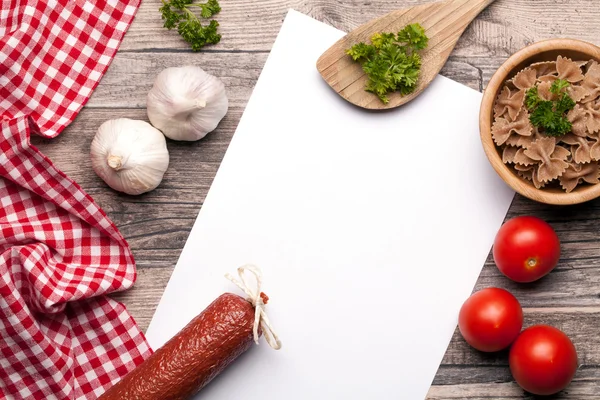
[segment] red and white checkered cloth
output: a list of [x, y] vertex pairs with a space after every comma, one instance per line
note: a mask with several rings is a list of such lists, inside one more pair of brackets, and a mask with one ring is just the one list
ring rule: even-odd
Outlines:
[[17, 399], [94, 399], [150, 355], [151, 351], [142, 333], [121, 304], [103, 295], [131, 287], [136, 277], [134, 260], [126, 241], [106, 215], [82, 189], [59, 170], [29, 142], [30, 132], [49, 137], [57, 136], [75, 117], [108, 67], [139, 5], [139, 0], [0, 0], [0, 172], [0, 398]]

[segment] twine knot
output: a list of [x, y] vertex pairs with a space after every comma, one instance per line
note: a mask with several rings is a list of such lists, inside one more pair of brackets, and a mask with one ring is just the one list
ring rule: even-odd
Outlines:
[[[228, 273], [224, 276], [240, 288], [248, 297], [247, 299], [255, 309], [255, 318], [253, 328], [254, 340], [256, 344], [259, 344], [259, 334], [258, 329], [260, 325], [266, 341], [273, 349], [278, 350], [281, 348], [281, 342], [270, 323], [264, 308], [269, 298], [260, 290], [262, 283], [262, 274], [259, 268], [253, 265], [245, 265], [237, 268], [239, 280]], [[246, 278], [246, 272], [253, 274], [255, 278], [255, 285], [250, 285]]]

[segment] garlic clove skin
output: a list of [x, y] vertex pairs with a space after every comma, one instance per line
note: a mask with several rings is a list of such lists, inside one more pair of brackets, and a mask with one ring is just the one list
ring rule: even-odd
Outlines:
[[160, 184], [169, 164], [169, 157], [165, 138], [162, 133], [147, 122], [123, 118], [106, 121], [100, 126], [92, 142], [90, 151], [92, 166], [97, 175], [115, 190], [132, 195], [138, 195], [154, 189]]
[[228, 110], [228, 100], [223, 82], [216, 77], [207, 73], [198, 66], [184, 66], [167, 68], [159, 73], [147, 97], [147, 110], [149, 119], [153, 126], [160, 130], [170, 139], [184, 141], [194, 141], [202, 138], [215, 129]]

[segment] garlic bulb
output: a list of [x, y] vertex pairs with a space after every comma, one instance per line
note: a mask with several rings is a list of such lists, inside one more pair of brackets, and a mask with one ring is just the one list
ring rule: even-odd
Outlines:
[[91, 160], [94, 171], [113, 189], [133, 195], [140, 194], [155, 189], [160, 183], [169, 163], [169, 155], [167, 150], [165, 138], [161, 132], [146, 122], [122, 118], [106, 121], [100, 126], [91, 144]]
[[199, 140], [215, 129], [228, 110], [228, 101], [223, 83], [217, 78], [207, 73], [199, 67], [193, 66], [167, 68], [159, 73], [147, 97], [147, 112], [151, 123], [168, 137], [175, 140], [190, 141]]

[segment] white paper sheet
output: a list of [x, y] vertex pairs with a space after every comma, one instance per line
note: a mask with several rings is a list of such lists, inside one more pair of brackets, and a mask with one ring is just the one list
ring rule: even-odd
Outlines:
[[478, 136], [478, 113], [481, 94], [440, 76], [427, 91], [407, 106], [385, 113], [366, 112], [345, 102], [326, 85], [315, 68], [316, 59], [344, 33], [299, 13], [290, 10], [146, 335], [152, 347], [157, 349], [224, 291], [240, 292], [222, 276], [244, 263], [254, 263], [264, 270], [264, 291], [272, 298], [266, 310], [283, 341], [283, 349], [275, 352], [263, 342], [244, 355], [200, 393], [203, 400], [307, 400], [424, 399], [456, 326], [459, 307], [470, 294], [513, 197], [486, 161]]

